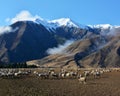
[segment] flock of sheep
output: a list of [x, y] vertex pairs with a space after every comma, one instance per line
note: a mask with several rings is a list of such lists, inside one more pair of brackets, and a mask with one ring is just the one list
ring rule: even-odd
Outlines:
[[0, 69], [0, 77], [3, 78], [1, 77], [6, 78], [13, 78], [17, 77], [26, 76], [30, 74], [31, 74], [31, 70], [26, 70], [12, 69]]
[[110, 72], [116, 70], [116, 71], [120, 71], [119, 69], [92, 69], [88, 70], [84, 69], [84, 70], [79, 69], [75, 71], [68, 71], [64, 69], [61, 69], [60, 72], [56, 72], [54, 69], [50, 69], [45, 72], [39, 71], [39, 69], [36, 70], [32, 69], [22, 69], [24, 70], [18, 69], [0, 69], [0, 77], [3, 78], [1, 77], [6, 78], [13, 78], [18, 77], [29, 76], [33, 76], [43, 79], [65, 79], [67, 78], [78, 79], [79, 82], [85, 84], [86, 84], [87, 80], [87, 77], [92, 76], [94, 77], [92, 78], [100, 78], [102, 74], [107, 73], [105, 72]]

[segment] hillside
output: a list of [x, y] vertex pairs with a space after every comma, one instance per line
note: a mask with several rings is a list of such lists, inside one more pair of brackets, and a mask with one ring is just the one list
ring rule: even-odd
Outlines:
[[64, 55], [63, 53], [50, 55], [44, 58], [39, 60], [35, 60], [27, 62], [29, 64], [37, 64], [42, 67], [59, 67], [72, 68], [76, 68], [77, 66], [81, 67], [90, 68], [95, 68], [104, 67], [102, 68], [109, 67], [120, 67], [120, 41], [119, 43], [120, 36], [116, 36], [116, 37], [105, 39], [109, 42], [104, 43], [100, 41], [102, 41], [100, 37], [97, 37], [89, 39], [75, 41], [74, 43], [69, 46], [64, 50]]
[[[8, 63], [19, 63], [26, 62], [29, 64], [36, 64], [40, 66], [61, 67], [74, 67], [72, 66], [78, 67], [76, 66], [83, 67], [119, 67], [119, 55], [120, 53], [119, 48], [120, 26], [113, 26], [109, 24], [92, 25], [86, 26], [80, 25], [75, 23], [75, 22], [68, 18], [63, 18], [55, 20], [47, 21], [39, 19], [37, 19], [34, 21], [19, 21], [7, 27], [10, 27], [4, 32], [0, 34], [0, 60], [1, 64]], [[66, 43], [70, 40], [69, 44]], [[0, 30], [1, 33], [3, 31], [1, 30]]]

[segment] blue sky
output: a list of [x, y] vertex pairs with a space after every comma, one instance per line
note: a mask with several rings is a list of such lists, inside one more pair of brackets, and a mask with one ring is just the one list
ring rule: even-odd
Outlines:
[[74, 21], [78, 23], [87, 25], [88, 24], [109, 24], [107, 23], [114, 25], [120, 25], [120, 0], [0, 0], [0, 26], [5, 25], [9, 25], [10, 23], [5, 21], [7, 18], [11, 19], [13, 18], [22, 11], [25, 10], [31, 13], [33, 16], [38, 15], [43, 18], [46, 19], [50, 20], [65, 17], [71, 18]]

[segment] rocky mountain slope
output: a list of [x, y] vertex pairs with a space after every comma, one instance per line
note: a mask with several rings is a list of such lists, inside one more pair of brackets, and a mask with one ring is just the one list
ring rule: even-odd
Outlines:
[[24, 62], [28, 60], [32, 60], [41, 58], [47, 55], [45, 53], [48, 48], [51, 47], [57, 46], [57, 41], [52, 33], [51, 33], [45, 28], [41, 25], [39, 25], [29, 21], [28, 22], [24, 21], [25, 22], [21, 21], [23, 22], [17, 22], [14, 24], [10, 26], [14, 29], [17, 27], [19, 27], [19, 29], [14, 32], [10, 32], [2, 35], [0, 37], [0, 58], [1, 62]]
[[[119, 65], [120, 59], [120, 43], [119, 41], [120, 37], [118, 36], [119, 37], [111, 38], [113, 39], [106, 44], [102, 45], [101, 44], [99, 36], [98, 38], [96, 38], [88, 39], [80, 41], [76, 41], [65, 49], [63, 54], [56, 54], [50, 55], [44, 58], [39, 60], [35, 60], [27, 62], [29, 64], [38, 64], [38, 66], [45, 67], [65, 67], [69, 68], [78, 67], [76, 66], [84, 68], [98, 67], [103, 67], [101, 68], [108, 67], [120, 67], [120, 63]], [[99, 41], [99, 45], [97, 45], [95, 44], [98, 43]], [[95, 42], [97, 42], [96, 43], [92, 43]]]
[[[47, 49], [51, 48], [56, 47], [60, 44], [62, 44], [67, 40], [73, 38], [77, 38], [75, 34], [79, 32], [80, 33], [84, 31], [84, 29], [80, 30], [82, 29], [79, 28], [68, 19], [67, 18], [65, 22], [61, 22], [65, 20], [63, 18], [62, 21], [60, 19], [58, 24], [58, 20], [56, 21], [51, 21], [48, 25], [48, 21], [47, 23], [41, 20], [31, 21], [19, 21], [9, 26], [8, 27], [13, 30], [7, 30], [3, 33], [0, 36], [0, 62], [10, 63], [25, 62], [29, 60], [33, 60], [42, 58], [48, 55], [47, 52], [46, 54]], [[1, 32], [2, 32], [2, 28], [0, 31]]]
[[101, 25], [99, 28], [98, 26], [93, 28], [94, 27], [88, 27], [88, 28], [85, 35], [82, 38], [75, 41], [73, 43], [63, 50], [63, 52], [57, 54], [53, 54], [46, 57], [42, 59], [38, 60], [29, 61], [28, 64], [37, 64], [42, 67], [64, 67], [71, 68], [79, 66], [80, 67], [90, 68], [91, 67], [120, 67], [120, 63], [119, 65], [120, 59], [120, 35], [119, 31], [120, 29], [119, 27], [107, 26], [103, 28], [103, 24], [101, 28]]
[[[19, 21], [9, 26], [12, 30], [6, 30], [4, 33], [0, 34], [0, 62], [3, 63], [11, 63], [24, 62], [29, 61], [28, 64], [36, 64], [40, 66], [59, 67], [69, 67], [73, 66], [86, 67], [118, 67], [120, 66], [119, 61], [120, 50], [119, 46], [120, 46], [119, 42], [120, 32], [120, 27], [118, 26], [113, 26], [108, 24], [98, 25], [90, 26], [92, 25], [85, 26], [79, 25], [72, 21], [71, 19], [67, 18], [63, 18], [61, 19], [48, 21], [37, 19], [34, 21]], [[73, 40], [72, 44], [68, 45], [65, 47], [64, 43], [69, 40]], [[54, 50], [52, 54], [47, 51]], [[55, 52], [55, 51], [57, 48], [57, 52]], [[58, 51], [59, 49], [62, 51]]]

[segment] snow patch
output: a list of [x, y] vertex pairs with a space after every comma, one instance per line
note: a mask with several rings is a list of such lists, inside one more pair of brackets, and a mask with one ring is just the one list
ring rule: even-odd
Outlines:
[[53, 30], [53, 31], [57, 28], [62, 26], [71, 27], [83, 28], [83, 25], [78, 24], [73, 21], [69, 18], [62, 18], [54, 20], [46, 20], [37, 15], [33, 16], [29, 11], [25, 10], [24, 10], [19, 13], [13, 18], [8, 18], [7, 17], [6, 22], [10, 22], [12, 24], [18, 21], [33, 21], [34, 23], [41, 24], [47, 28], [49, 30]]
[[57, 25], [55, 27], [65, 26], [70, 27], [80, 27], [74, 23], [73, 22], [70, 18], [63, 18], [59, 19], [48, 21], [49, 23]]
[[112, 25], [108, 24], [98, 24], [96, 25], [88, 25], [89, 27], [94, 28], [98, 28], [105, 29], [112, 28]]

